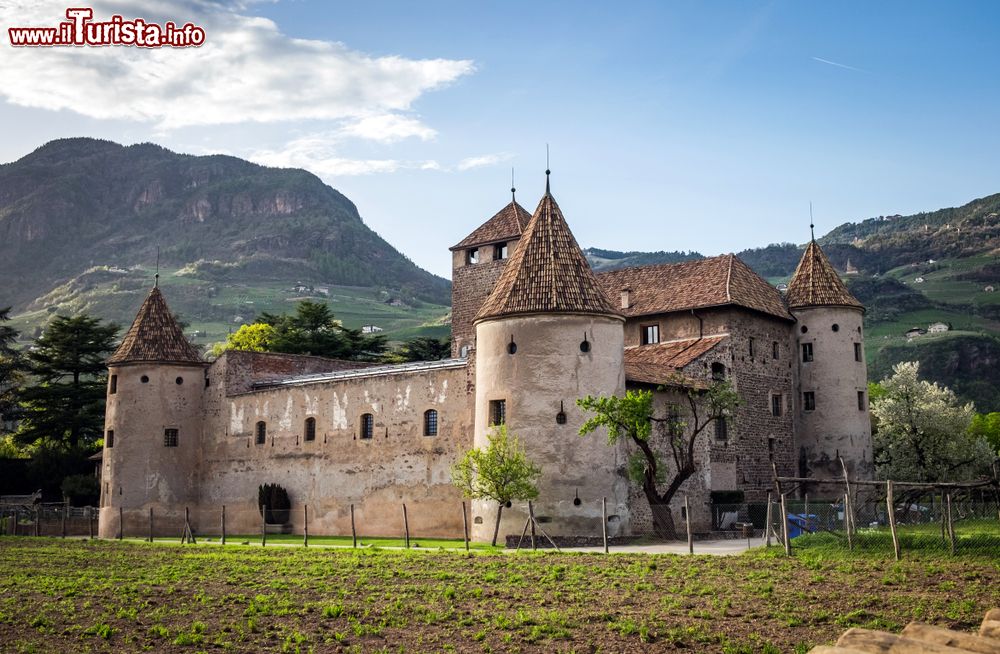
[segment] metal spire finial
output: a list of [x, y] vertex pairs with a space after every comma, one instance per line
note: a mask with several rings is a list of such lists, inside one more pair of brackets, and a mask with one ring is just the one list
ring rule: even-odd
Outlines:
[[516, 203], [516, 199], [515, 195], [516, 189], [514, 185], [514, 169], [512, 166], [511, 172], [512, 186], [511, 184], [512, 203]]
[[814, 229], [814, 224], [813, 215], [812, 204], [811, 200], [809, 204], [810, 210], [810, 226], [811, 240], [815, 242]]
[[551, 173], [549, 163], [549, 144], [546, 144], [546, 168], [545, 172], [546, 178], [546, 195], [550, 195], [550, 185], [549, 178]]
[[160, 249], [158, 245], [157, 247], [156, 258], [156, 262], [154, 280], [154, 288], [158, 288], [159, 272]]

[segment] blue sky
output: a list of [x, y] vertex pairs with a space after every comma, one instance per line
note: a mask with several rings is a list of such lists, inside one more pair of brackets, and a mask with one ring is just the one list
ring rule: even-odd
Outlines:
[[[620, 249], [694, 249], [709, 254], [808, 238], [808, 205], [813, 202], [818, 234], [848, 220], [956, 206], [1000, 190], [1000, 38], [1000, 3], [864, 2], [588, 3], [576, 2], [338, 2], [210, 3], [186, 0], [162, 3], [121, 0], [94, 4], [96, 16], [125, 15], [199, 22], [206, 26], [208, 42], [200, 52], [110, 48], [59, 52], [25, 49], [12, 52], [3, 34], [0, 62], [0, 161], [12, 161], [53, 137], [87, 135], [129, 143], [148, 140], [188, 153], [223, 152], [265, 163], [306, 167], [356, 202], [365, 221], [419, 265], [450, 277], [448, 248], [505, 204], [514, 166], [519, 202], [532, 211], [544, 187], [545, 143], [551, 144], [552, 189], [581, 245]], [[17, 1], [0, 9], [2, 25], [56, 23], [66, 5]]]

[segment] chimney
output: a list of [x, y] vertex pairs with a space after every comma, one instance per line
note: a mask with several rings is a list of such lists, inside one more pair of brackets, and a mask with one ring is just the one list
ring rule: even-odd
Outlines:
[[621, 309], [628, 309], [631, 305], [630, 298], [631, 288], [626, 287], [621, 290]]

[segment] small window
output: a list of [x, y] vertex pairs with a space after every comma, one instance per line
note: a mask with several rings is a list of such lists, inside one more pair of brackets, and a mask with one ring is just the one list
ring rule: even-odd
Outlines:
[[467, 358], [469, 353], [469, 346], [467, 345], [462, 345], [459, 351], [459, 354], [460, 358]]
[[369, 413], [366, 413], [361, 416], [360, 431], [360, 438], [367, 440], [373, 438], [373, 432], [374, 422], [373, 415]]
[[314, 441], [316, 434], [316, 419], [313, 417], [309, 417], [305, 420], [304, 431], [304, 441]]
[[715, 419], [715, 437], [717, 441], [728, 441], [728, 428], [727, 419], [723, 417]]
[[107, 430], [105, 437], [105, 448], [112, 448], [114, 445], [114, 430]]
[[175, 383], [178, 385], [182, 385], [184, 381], [183, 379], [184, 378], [179, 376], [175, 379]]
[[257, 445], [261, 445], [265, 444], [266, 440], [267, 430], [266, 426], [266, 422], [262, 421], [258, 421], [256, 424], [256, 431], [255, 442]]
[[771, 394], [771, 412], [773, 416], [782, 416], [782, 402], [783, 396], [779, 394]]
[[642, 327], [642, 344], [645, 345], [659, 343], [659, 331], [658, 324], [648, 325]]
[[712, 364], [711, 369], [712, 379], [718, 381], [725, 380], [726, 376], [726, 367], [722, 362], [716, 362]]
[[556, 422], [558, 425], [562, 425], [566, 424], [567, 420], [567, 416], [564, 410], [560, 410], [556, 415]]
[[506, 348], [508, 354], [512, 355], [517, 352], [517, 346], [511, 335], [511, 339]]
[[854, 351], [854, 357], [856, 362], [862, 362], [862, 347], [860, 343], [853, 343]]
[[802, 343], [802, 362], [813, 362], [813, 343]]
[[169, 428], [164, 430], [164, 447], [177, 447], [179, 438], [178, 437], [178, 429]]
[[580, 351], [584, 353], [588, 353], [591, 349], [591, 345], [589, 341], [585, 338], [580, 344]]
[[491, 400], [489, 406], [490, 425], [496, 425], [505, 424], [506, 420], [506, 402], [503, 398], [499, 400]]
[[778, 341], [774, 341], [772, 344], [772, 358], [777, 361], [780, 357], [780, 347]]
[[808, 332], [808, 327], [804, 325], [800, 328], [801, 333], [803, 333], [803, 334]]
[[149, 382], [149, 377], [146, 375], [142, 375], [140, 379], [141, 383], [145, 384]]
[[755, 354], [755, 340], [752, 336], [748, 340], [748, 353], [751, 359]]
[[478, 248], [473, 248], [466, 251], [466, 263], [470, 265], [477, 264], [479, 263], [479, 252]]
[[865, 395], [865, 391], [858, 391], [857, 393], [858, 411], [865, 411], [867, 408], [867, 404]]
[[803, 409], [806, 411], [811, 411], [815, 410], [815, 393], [812, 391], [803, 392]]
[[424, 412], [424, 436], [436, 436], [438, 433], [438, 411], [431, 409]]
[[494, 260], [502, 260], [508, 258], [508, 243], [499, 243], [494, 246]]
[[838, 332], [839, 330], [839, 324], [834, 323], [831, 327], [832, 331], [834, 332]]
[[109, 394], [117, 394], [117, 384], [118, 380], [117, 375], [111, 375], [109, 381]]

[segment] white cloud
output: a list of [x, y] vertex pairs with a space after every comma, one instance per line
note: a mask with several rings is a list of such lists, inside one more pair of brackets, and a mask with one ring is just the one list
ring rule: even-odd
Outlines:
[[344, 157], [339, 153], [338, 146], [341, 139], [340, 132], [309, 135], [293, 140], [281, 149], [261, 149], [250, 152], [247, 156], [249, 160], [268, 166], [291, 168], [302, 168], [326, 179], [340, 176], [395, 172], [402, 169], [440, 170], [440, 165], [433, 160], [417, 161], [404, 161], [396, 159], [353, 159]]
[[460, 161], [455, 168], [460, 171], [464, 171], [476, 168], [495, 165], [511, 159], [512, 155], [508, 153], [495, 153], [465, 158]]
[[[243, 14], [247, 3], [212, 3], [199, 0], [100, 0], [93, 3], [95, 20], [107, 20], [114, 13], [161, 23], [172, 20], [179, 24], [190, 21], [206, 29], [206, 44], [198, 48], [77, 47], [9, 48], [7, 29], [1, 30], [0, 97], [14, 104], [51, 110], [68, 110], [96, 119], [120, 119], [152, 123], [161, 129], [254, 122], [271, 123], [301, 120], [343, 121], [345, 134], [387, 142], [409, 137], [431, 139], [436, 132], [404, 114], [422, 94], [440, 88], [475, 70], [469, 60], [429, 59], [417, 60], [394, 56], [372, 57], [337, 42], [290, 38], [271, 20]], [[54, 26], [65, 18], [66, 2], [7, 0], [0, 3], [0, 23], [4, 26]]]

